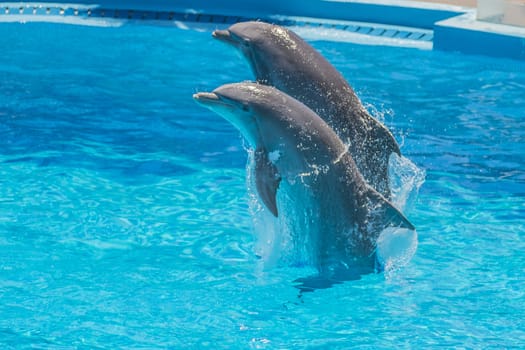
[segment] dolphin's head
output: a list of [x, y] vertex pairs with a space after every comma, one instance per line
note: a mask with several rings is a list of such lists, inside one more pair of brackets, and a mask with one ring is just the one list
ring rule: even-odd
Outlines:
[[228, 121], [239, 130], [249, 143], [251, 147], [256, 148], [260, 136], [257, 129], [257, 124], [256, 115], [253, 110], [252, 105], [254, 98], [252, 95], [253, 90], [251, 85], [243, 84], [228, 84], [220, 87], [211, 92], [200, 92], [193, 95], [194, 100], [199, 104], [215, 112]]
[[[243, 82], [241, 83], [227, 84], [215, 89], [212, 93], [203, 92], [197, 93], [193, 96], [197, 103], [212, 110], [227, 120], [241, 132], [252, 148], [263, 146], [271, 150], [275, 149], [290, 132], [294, 125], [299, 128], [302, 123], [299, 119], [296, 123], [291, 114], [298, 114], [297, 119], [302, 117], [304, 113], [310, 113], [306, 106], [286, 95], [273, 87], [251, 82]], [[295, 109], [297, 113], [290, 110]]]
[[239, 130], [249, 143], [253, 149], [262, 144], [274, 143], [273, 140], [280, 137], [280, 133], [285, 130], [289, 122], [286, 118], [286, 114], [282, 112], [286, 105], [290, 103], [300, 103], [287, 96], [273, 87], [251, 82], [226, 84], [217, 88], [211, 93], [203, 92], [197, 93], [193, 96], [197, 103], [214, 111], [232, 124]]
[[205, 92], [197, 93], [193, 96], [197, 103], [212, 110], [222, 116], [239, 130], [253, 149], [263, 149], [274, 155], [272, 162], [277, 166], [281, 164], [292, 173], [297, 169], [303, 169], [309, 163], [324, 164], [328, 162], [330, 157], [337, 156], [346, 148], [330, 127], [314, 112], [302, 103], [279, 90], [271, 86], [250, 82], [243, 82], [223, 85], [210, 93]]
[[295, 71], [298, 66], [296, 60], [303, 56], [296, 52], [301, 49], [302, 41], [292, 32], [283, 27], [262, 22], [249, 21], [235, 24], [225, 30], [214, 30], [213, 37], [219, 40], [234, 46], [240, 50], [248, 61], [258, 81], [262, 83], [278, 86], [278, 80], [283, 79], [280, 75]]

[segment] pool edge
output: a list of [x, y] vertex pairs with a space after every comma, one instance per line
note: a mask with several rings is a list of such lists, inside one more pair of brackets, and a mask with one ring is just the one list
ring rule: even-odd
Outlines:
[[[145, 3], [139, 0], [100, 0], [97, 4], [75, 3], [58, 0], [51, 2], [0, 2], [0, 22], [24, 22], [28, 21], [59, 22], [73, 24], [114, 26], [128, 20], [159, 21], [198, 21], [211, 23], [217, 25], [227, 25], [242, 20], [259, 19], [286, 25], [286, 18], [298, 17], [317, 18], [319, 22], [337, 21], [367, 23], [380, 25], [410, 27], [432, 35], [420, 36], [430, 40], [430, 45], [426, 44], [421, 46], [438, 50], [525, 60], [525, 28], [476, 21], [476, 9], [450, 5], [412, 1], [394, 0], [311, 0], [307, 2], [299, 0], [267, 0], [263, 3], [249, 4], [240, 0], [223, 0], [220, 5], [209, 3], [203, 0], [188, 0], [170, 1], [152, 0]], [[220, 21], [214, 20], [214, 16], [221, 16]], [[285, 20], [279, 22], [274, 19], [280, 17]], [[79, 17], [78, 8], [84, 11]], [[304, 22], [294, 21], [302, 26]], [[59, 20], [69, 16], [68, 20]], [[71, 20], [76, 16], [78, 21]], [[359, 33], [365, 35], [370, 33]]]

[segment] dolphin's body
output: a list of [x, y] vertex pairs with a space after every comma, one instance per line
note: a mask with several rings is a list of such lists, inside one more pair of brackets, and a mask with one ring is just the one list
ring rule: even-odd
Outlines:
[[255, 152], [255, 181], [258, 194], [265, 205], [275, 215], [293, 215], [295, 235], [307, 235], [305, 242], [314, 247], [312, 261], [321, 271], [335, 264], [362, 266], [374, 270], [374, 254], [377, 237], [383, 229], [394, 226], [414, 230], [410, 222], [380, 194], [365, 182], [346, 146], [328, 124], [304, 104], [271, 86], [246, 82], [221, 86], [211, 93], [198, 93], [193, 96], [198, 103], [216, 112], [240, 130]]
[[388, 180], [388, 166], [389, 158], [392, 153], [400, 154], [399, 146], [388, 129], [368, 113], [350, 86], [341, 74], [316, 50], [293, 32], [283, 27], [262, 22], [243, 22], [233, 25], [228, 30], [214, 30], [213, 37], [239, 48], [249, 62], [258, 82], [275, 87], [307, 105], [331, 126], [344, 142], [350, 145], [350, 151], [360, 172], [368, 183], [387, 198], [391, 198]]

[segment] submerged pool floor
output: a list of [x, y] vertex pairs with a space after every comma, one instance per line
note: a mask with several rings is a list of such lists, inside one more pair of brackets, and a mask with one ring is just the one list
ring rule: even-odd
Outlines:
[[523, 274], [525, 243], [525, 68], [520, 62], [393, 47], [364, 46], [323, 41], [312, 42], [347, 78], [371, 112], [386, 123], [402, 145], [403, 154], [426, 172], [426, 182], [405, 213], [419, 230], [419, 248], [408, 266], [388, 274], [368, 274], [361, 279], [299, 296], [291, 281], [311, 274], [313, 269], [284, 263], [263, 271], [254, 252], [257, 239], [252, 233], [245, 179], [246, 151], [238, 133], [226, 122], [192, 102], [193, 92], [210, 90], [224, 83], [253, 79], [248, 66], [232, 49], [211, 39], [210, 32], [132, 25], [110, 28], [28, 23], [0, 24], [0, 46], [10, 49], [0, 56], [0, 310], [0, 345], [6, 349], [137, 348], [349, 348], [516, 348], [525, 347], [525, 286]]

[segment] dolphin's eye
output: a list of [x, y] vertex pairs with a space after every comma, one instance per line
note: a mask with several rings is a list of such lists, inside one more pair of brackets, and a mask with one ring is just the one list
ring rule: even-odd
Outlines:
[[250, 109], [248, 104], [244, 103], [242, 105], [242, 110], [248, 112], [249, 110]]

